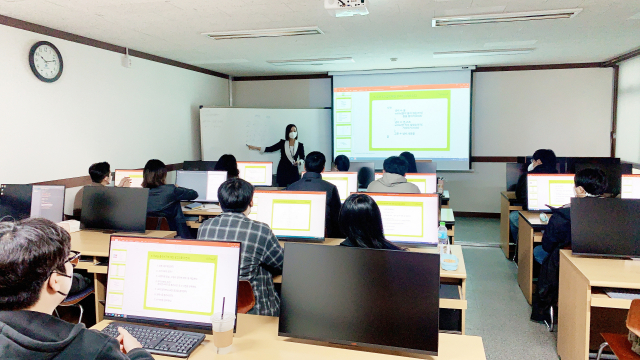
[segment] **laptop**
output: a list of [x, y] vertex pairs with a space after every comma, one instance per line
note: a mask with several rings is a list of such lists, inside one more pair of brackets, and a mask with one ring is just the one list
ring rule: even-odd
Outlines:
[[561, 207], [570, 203], [571, 198], [575, 197], [574, 174], [527, 174], [527, 181], [528, 197], [527, 202], [529, 211], [551, 212], [551, 207]]

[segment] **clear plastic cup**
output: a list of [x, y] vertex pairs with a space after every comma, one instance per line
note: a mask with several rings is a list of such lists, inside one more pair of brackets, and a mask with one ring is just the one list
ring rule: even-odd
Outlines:
[[233, 340], [233, 332], [235, 321], [235, 314], [231, 313], [225, 313], [223, 317], [221, 313], [214, 313], [211, 317], [213, 336], [213, 340], [214, 344], [217, 348], [217, 354], [226, 354], [230, 352]]

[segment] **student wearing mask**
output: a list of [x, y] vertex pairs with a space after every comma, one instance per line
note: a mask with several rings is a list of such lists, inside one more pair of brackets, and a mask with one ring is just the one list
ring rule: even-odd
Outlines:
[[198, 193], [194, 190], [178, 187], [172, 184], [166, 184], [167, 170], [165, 165], [161, 160], [153, 159], [148, 161], [144, 168], [142, 187], [150, 189], [147, 210], [147, 217], [162, 217], [166, 218], [172, 231], [176, 231], [178, 236], [184, 239], [188, 239], [192, 238], [183, 213], [181, 205], [181, 201], [189, 201], [198, 198]]
[[281, 157], [277, 169], [277, 182], [279, 187], [286, 187], [300, 179], [300, 173], [303, 168], [305, 156], [304, 148], [303, 144], [298, 142], [298, 135], [297, 127], [293, 124], [288, 124], [285, 130], [285, 139], [281, 139], [278, 143], [268, 147], [260, 147], [247, 145], [249, 149], [261, 151], [259, 153], [280, 151]]
[[405, 177], [409, 166], [406, 160], [398, 156], [391, 156], [384, 161], [383, 166], [383, 177], [370, 183], [366, 192], [391, 193], [421, 193], [417, 185], [409, 183]]
[[340, 244], [341, 246], [395, 250], [405, 250], [389, 242], [384, 236], [383, 225], [380, 211], [378, 206], [372, 198], [365, 194], [351, 194], [345, 201], [340, 212], [339, 221], [340, 229], [347, 238]]
[[350, 166], [350, 162], [349, 158], [345, 155], [338, 155], [333, 162], [332, 171], [349, 171]]
[[238, 177], [239, 172], [236, 159], [233, 155], [225, 154], [220, 157], [216, 164], [214, 168], [215, 171], [227, 171], [227, 179]]
[[[111, 177], [110, 164], [107, 162], [93, 163], [89, 169], [89, 173], [92, 183], [85, 186], [108, 186], [111, 181]], [[81, 213], [83, 195], [84, 191], [84, 186], [77, 193], [74, 202], [73, 216], [80, 217]], [[120, 187], [130, 187], [131, 181], [130, 177], [124, 177], [117, 186]]]
[[0, 334], [0, 359], [51, 359], [64, 360], [87, 359], [124, 360], [128, 359], [149, 360], [154, 359], [134, 337], [122, 328], [118, 329], [121, 334], [115, 339], [99, 332], [86, 329], [84, 324], [72, 324], [51, 315], [70, 291], [74, 264], [78, 263], [80, 254], [70, 251], [70, 235], [63, 229], [49, 220], [37, 218], [14, 222], [0, 222], [0, 229]]

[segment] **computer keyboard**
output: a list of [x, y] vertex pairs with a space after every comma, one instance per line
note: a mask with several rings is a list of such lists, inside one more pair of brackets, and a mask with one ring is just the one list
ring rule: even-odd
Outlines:
[[165, 355], [170, 356], [186, 358], [205, 338], [204, 334], [152, 327], [113, 322], [106, 326], [101, 332], [115, 338], [119, 335], [118, 327], [121, 327], [128, 331], [133, 337], [137, 339], [146, 350], [153, 354]]

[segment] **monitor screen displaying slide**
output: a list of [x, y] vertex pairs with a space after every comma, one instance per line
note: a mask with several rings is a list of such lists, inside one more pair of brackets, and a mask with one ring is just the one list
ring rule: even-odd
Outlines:
[[528, 190], [528, 209], [536, 211], [551, 211], [550, 207], [561, 207], [570, 203], [572, 197], [575, 197], [574, 174], [527, 174]]
[[320, 241], [324, 240], [325, 226], [326, 192], [301, 191], [254, 191], [253, 204], [249, 218], [267, 224], [279, 240], [299, 240]]
[[341, 202], [344, 202], [350, 194], [358, 191], [358, 172], [337, 172], [322, 172], [322, 179], [333, 184], [337, 187]]
[[622, 175], [622, 181], [621, 198], [626, 199], [640, 199], [640, 175]]
[[367, 193], [377, 204], [380, 209], [383, 225], [385, 238], [395, 243], [430, 245], [437, 245], [438, 241], [437, 234], [439, 213], [439, 196], [436, 194], [401, 194], [379, 193]]
[[128, 177], [131, 179], [131, 183], [130, 187], [142, 188], [143, 178], [143, 170], [115, 170], [115, 178], [114, 182], [115, 186], [119, 185], [123, 178]]
[[450, 70], [446, 69], [438, 70], [416, 69], [410, 72], [396, 71], [357, 72], [333, 73], [333, 111], [334, 157], [343, 154], [353, 161], [374, 161], [377, 168], [382, 168], [383, 159], [407, 151], [412, 152], [416, 159], [432, 160], [438, 163], [438, 170], [470, 170], [471, 69]]
[[111, 235], [105, 314], [105, 318], [164, 324], [188, 328], [211, 329], [211, 315], [215, 312], [222, 312], [223, 302], [225, 306], [224, 311], [235, 313], [240, 257], [240, 242], [231, 242], [200, 240], [196, 241], [123, 236]]
[[249, 182], [255, 186], [272, 186], [273, 162], [237, 162], [239, 173], [239, 177]]
[[[425, 193], [429, 194], [437, 192], [437, 176], [435, 173], [431, 174], [411, 174], [409, 173], [405, 175], [408, 182], [412, 183], [418, 186], [421, 193]], [[376, 173], [375, 178], [377, 180], [383, 177], [383, 173]]]
[[218, 202], [218, 190], [221, 184], [227, 180], [227, 171], [184, 171], [180, 170], [176, 172], [176, 185], [182, 187], [194, 190], [198, 193], [198, 197], [193, 201], [204, 202]]

